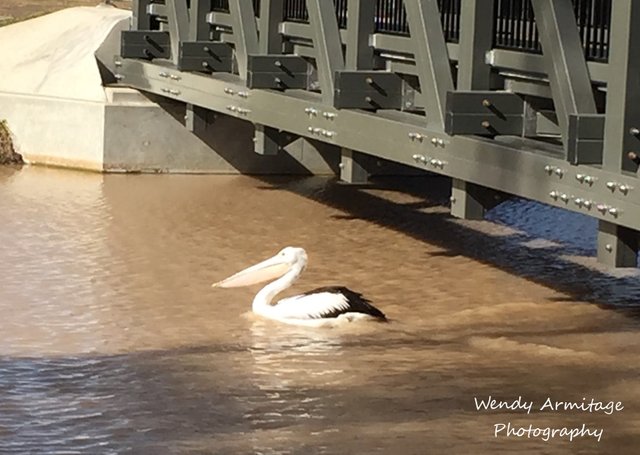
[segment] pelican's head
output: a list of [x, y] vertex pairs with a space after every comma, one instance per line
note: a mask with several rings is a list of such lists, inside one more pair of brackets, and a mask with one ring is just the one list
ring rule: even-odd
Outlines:
[[226, 288], [247, 286], [272, 280], [280, 277], [291, 270], [295, 271], [296, 275], [300, 274], [304, 269], [307, 263], [307, 254], [303, 248], [295, 247], [286, 247], [272, 257], [237, 273], [223, 280], [213, 284], [212, 287], [219, 287]]

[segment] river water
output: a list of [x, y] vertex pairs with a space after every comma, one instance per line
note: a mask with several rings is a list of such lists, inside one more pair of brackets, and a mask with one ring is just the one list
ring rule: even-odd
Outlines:
[[[243, 176], [100, 175], [29, 167], [0, 169], [0, 453], [51, 454], [324, 454], [637, 453], [640, 445], [640, 278], [637, 270], [611, 272], [594, 264], [594, 221], [522, 200], [510, 200], [490, 212], [490, 222], [452, 220], [446, 212], [446, 182], [430, 176], [381, 181], [371, 186], [351, 187], [323, 177], [261, 179]], [[389, 324], [361, 323], [332, 328], [299, 328], [259, 319], [248, 312], [255, 289], [212, 289], [209, 284], [272, 255], [285, 245], [304, 246], [309, 254], [309, 267], [292, 291], [339, 283], [364, 293], [392, 319]], [[623, 411], [540, 410], [549, 396], [553, 401], [622, 403]], [[478, 404], [490, 396], [498, 400], [532, 402], [531, 412], [521, 409], [477, 410]], [[544, 442], [544, 429], [583, 428], [602, 431], [600, 439], [584, 432], [571, 442], [565, 431]], [[511, 424], [512, 432], [494, 433], [500, 424]]]

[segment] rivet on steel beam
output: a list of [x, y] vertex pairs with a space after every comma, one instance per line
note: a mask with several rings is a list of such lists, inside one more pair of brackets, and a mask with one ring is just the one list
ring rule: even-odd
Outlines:
[[276, 85], [280, 85], [282, 84], [282, 80], [278, 77], [276, 77], [275, 76], [274, 81]]
[[280, 68], [281, 66], [282, 68], [282, 64], [281, 61], [277, 60], [274, 63], [275, 66]]
[[481, 126], [486, 129], [489, 129], [491, 127], [491, 123], [489, 121], [485, 120], [481, 122]]
[[374, 102], [373, 101], [373, 100], [370, 96], [366, 96], [365, 98], [365, 102], [370, 103]]
[[568, 195], [563, 193], [563, 194], [560, 195], [560, 199], [564, 202], [567, 202], [569, 200], [569, 196]]
[[170, 78], [173, 80], [177, 81], [181, 80], [181, 77], [177, 75], [172, 75], [174, 74], [170, 75]]
[[640, 163], [640, 156], [635, 152], [631, 151], [627, 153], [627, 157], [631, 160], [637, 163]]
[[125, 77], [124, 75], [120, 74], [115, 74], [115, 79], [119, 81], [124, 79]]
[[314, 129], [314, 128], [310, 126], [306, 129], [311, 133], [313, 133]]
[[431, 140], [431, 142], [434, 146], [438, 144], [438, 139], [435, 137], [434, 136]]
[[373, 78], [369, 77], [368, 76], [365, 80], [368, 85], [373, 85], [374, 83], [374, 82]]
[[210, 52], [210, 48], [208, 46], [204, 46], [203, 49], [203, 50], [205, 53], [209, 53]]
[[586, 175], [584, 178], [584, 183], [586, 183], [590, 185], [592, 185], [596, 179], [596, 178], [592, 176]]
[[122, 65], [122, 61], [118, 60], [117, 59], [114, 63], [116, 67], [121, 67]]
[[610, 208], [607, 205], [603, 204], [598, 204], [597, 206], [596, 204], [596, 209], [601, 212], [604, 213]]
[[583, 202], [583, 206], [589, 210], [591, 209], [592, 205], [592, 201], [588, 200], [584, 200]]
[[554, 168], [550, 165], [545, 165], [544, 170], [549, 174], [551, 174], [552, 173]]
[[556, 199], [558, 198], [559, 194], [558, 192], [554, 190], [553, 192], [552, 190], [549, 194], [550, 197], [555, 200]]
[[575, 204], [579, 206], [582, 206], [584, 201], [580, 198], [575, 198], [574, 201]]
[[585, 179], [585, 175], [583, 174], [576, 174], [576, 180], [577, 180], [581, 183], [583, 183]]
[[624, 184], [619, 184], [618, 187], [619, 191], [626, 195], [632, 188], [633, 187]]
[[555, 170], [555, 174], [559, 177], [562, 177], [564, 174], [564, 170], [560, 168], [556, 168]]
[[634, 136], [639, 136], [640, 134], [640, 129], [639, 129], [636, 127], [631, 127], [629, 131], [630, 134]]
[[420, 160], [421, 156], [422, 155], [417, 154], [413, 154], [415, 155], [412, 155], [412, 158], [416, 161]]
[[611, 190], [614, 191], [617, 186], [616, 182], [611, 181], [607, 181], [609, 182], [606, 182], [606, 187]]
[[613, 246], [610, 244], [606, 244], [605, 247], [606, 251], [611, 252], [613, 251]]
[[441, 138], [437, 140], [437, 144], [440, 146], [444, 146], [445, 144], [443, 139]]
[[203, 61], [201, 65], [204, 68], [209, 68], [209, 63], [205, 61]]
[[169, 74], [163, 71], [159, 73], [159, 77], [165, 78], [169, 77]]
[[614, 207], [609, 208], [609, 214], [610, 214], [615, 217], [616, 217], [620, 214], [620, 210]]
[[418, 134], [414, 132], [410, 132], [409, 131], [408, 136], [411, 140], [415, 140], [416, 139]]
[[491, 101], [487, 99], [483, 99], [482, 101], [482, 105], [487, 108], [492, 106], [492, 105]]

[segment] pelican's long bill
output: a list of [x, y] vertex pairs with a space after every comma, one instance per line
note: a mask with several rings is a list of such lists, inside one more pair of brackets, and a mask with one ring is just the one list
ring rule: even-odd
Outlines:
[[247, 286], [260, 283], [278, 278], [286, 273], [290, 269], [290, 265], [280, 254], [241, 271], [219, 282], [212, 284], [212, 287], [229, 288]]

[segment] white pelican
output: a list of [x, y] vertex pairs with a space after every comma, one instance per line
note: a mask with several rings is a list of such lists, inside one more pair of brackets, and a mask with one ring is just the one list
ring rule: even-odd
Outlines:
[[286, 247], [273, 257], [241, 271], [215, 284], [211, 287], [229, 288], [247, 286], [275, 279], [256, 294], [252, 304], [252, 311], [260, 316], [291, 324], [318, 326], [342, 320], [351, 321], [358, 319], [371, 319], [381, 321], [387, 320], [384, 314], [360, 294], [343, 287], [322, 287], [297, 296], [283, 299], [274, 304], [272, 302], [275, 296], [292, 285], [305, 269], [307, 262], [307, 254], [303, 248]]

